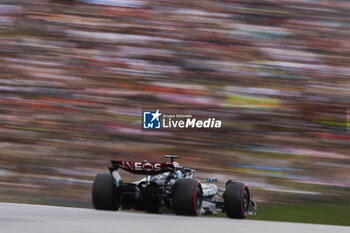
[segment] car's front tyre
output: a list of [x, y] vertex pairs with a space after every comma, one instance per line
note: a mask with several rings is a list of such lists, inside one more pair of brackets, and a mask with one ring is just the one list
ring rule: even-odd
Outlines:
[[226, 188], [224, 194], [224, 200], [225, 210], [227, 217], [232, 218], [241, 219], [245, 218], [248, 214], [250, 199], [249, 189], [246, 183], [240, 182], [231, 182], [226, 185]]

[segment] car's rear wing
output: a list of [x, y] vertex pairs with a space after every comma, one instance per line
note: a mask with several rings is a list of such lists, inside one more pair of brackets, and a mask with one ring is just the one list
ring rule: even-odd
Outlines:
[[121, 161], [111, 160], [112, 167], [109, 168], [111, 172], [115, 171], [119, 168], [121, 168], [131, 173], [137, 174], [150, 175], [154, 175], [170, 171], [174, 171], [175, 169], [175, 165], [171, 162], [165, 162], [161, 163], [144, 161], [143, 162], [129, 161]]

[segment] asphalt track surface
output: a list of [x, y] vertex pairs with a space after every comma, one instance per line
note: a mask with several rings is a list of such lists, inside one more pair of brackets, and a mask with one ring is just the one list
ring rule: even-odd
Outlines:
[[185, 232], [216, 233], [230, 232], [247, 233], [338, 233], [350, 233], [350, 227], [308, 224], [290, 223], [249, 220], [236, 220], [223, 218], [207, 217], [187, 217], [164, 214], [152, 214], [128, 212], [123, 211], [115, 212], [98, 211], [91, 209], [87, 209], [47, 206], [4, 203], [0, 203], [0, 232], [3, 233], [120, 233], [136, 233], [140, 232], [147, 233], [181, 233]]

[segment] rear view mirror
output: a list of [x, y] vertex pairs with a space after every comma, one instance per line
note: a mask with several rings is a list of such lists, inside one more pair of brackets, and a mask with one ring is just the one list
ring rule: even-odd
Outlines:
[[217, 182], [217, 179], [215, 178], [207, 178], [207, 182]]

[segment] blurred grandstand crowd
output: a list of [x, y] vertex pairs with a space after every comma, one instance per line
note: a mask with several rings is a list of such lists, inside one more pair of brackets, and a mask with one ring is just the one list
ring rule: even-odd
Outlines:
[[[350, 135], [347, 130], [347, 109], [350, 97], [350, 2], [325, 0], [312, 1], [302, 0], [92, 0], [70, 1], [66, 0], [0, 0], [0, 200], [56, 203], [89, 206], [90, 186], [96, 172], [106, 171], [110, 159], [150, 160], [161, 161], [165, 153], [182, 155], [181, 164], [197, 169], [199, 176], [216, 176], [223, 182], [229, 177], [236, 177], [250, 183], [259, 201], [314, 200], [345, 200], [350, 194]], [[210, 115], [223, 121], [223, 129], [214, 131], [207, 130], [149, 131], [141, 129], [141, 113], [143, 108], [159, 109], [172, 108], [183, 109], [178, 113]]]

